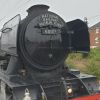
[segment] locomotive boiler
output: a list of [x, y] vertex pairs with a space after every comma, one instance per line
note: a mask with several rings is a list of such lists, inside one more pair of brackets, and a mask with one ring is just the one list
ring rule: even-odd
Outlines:
[[90, 51], [89, 34], [87, 24], [82, 21], [78, 19], [74, 20], [70, 22], [66, 22], [58, 15], [48, 10], [50, 6], [44, 5], [36, 5], [31, 7], [27, 10], [28, 14], [25, 19], [21, 20], [21, 18], [19, 14], [4, 24], [3, 28], [2, 29], [1, 42], [0, 49], [6, 52], [6, 57], [7, 63], [5, 66], [1, 66], [0, 71], [0, 94], [1, 100], [69, 100], [77, 97], [86, 96], [90, 94], [87, 88], [82, 80], [75, 75], [69, 70], [68, 66], [64, 64], [65, 59], [67, 58], [69, 53], [74, 52], [88, 52]]

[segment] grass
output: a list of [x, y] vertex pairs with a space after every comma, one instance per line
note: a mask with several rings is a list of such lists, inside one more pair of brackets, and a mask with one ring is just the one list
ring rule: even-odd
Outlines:
[[94, 75], [99, 79], [100, 79], [100, 48], [93, 48], [95, 49], [91, 49], [91, 52], [87, 55], [89, 56], [84, 56], [84, 54], [78, 53], [72, 53], [68, 55], [70, 56], [66, 59], [65, 63], [70, 64], [68, 65], [72, 67], [70, 68], [74, 68], [78, 69], [83, 72], [86, 73]]

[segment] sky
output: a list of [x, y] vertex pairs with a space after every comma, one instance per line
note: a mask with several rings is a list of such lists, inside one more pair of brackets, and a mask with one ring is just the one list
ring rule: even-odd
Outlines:
[[76, 19], [80, 19], [84, 20], [84, 17], [87, 17], [88, 21], [88, 25], [91, 26], [99, 22], [100, 22], [100, 0], [0, 0], [0, 30], [3, 26], [3, 24], [9, 20], [17, 14], [21, 14], [21, 17], [22, 19], [27, 15], [26, 10], [31, 6], [37, 4], [45, 4], [50, 6], [50, 9], [49, 10], [56, 13], [62, 17], [66, 22]]

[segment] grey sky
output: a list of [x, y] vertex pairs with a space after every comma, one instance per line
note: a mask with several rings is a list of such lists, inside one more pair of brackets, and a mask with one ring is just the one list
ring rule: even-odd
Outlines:
[[50, 6], [50, 10], [58, 14], [62, 17], [63, 17], [66, 22], [72, 20], [73, 20], [78, 18], [83, 20], [85, 16], [86, 17], [88, 18], [89, 25], [92, 25], [100, 21], [100, 0], [0, 0], [0, 19], [2, 19], [2, 21], [0, 21], [0, 29], [4, 23], [5, 22], [14, 16], [19, 13], [21, 14], [22, 18], [26, 15], [25, 10], [31, 6], [37, 4], [46, 4]]

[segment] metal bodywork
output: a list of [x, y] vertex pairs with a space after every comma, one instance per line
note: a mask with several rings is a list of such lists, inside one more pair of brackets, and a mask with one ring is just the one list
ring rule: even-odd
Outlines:
[[[59, 16], [56, 14], [52, 12], [48, 11], [49, 6], [43, 5], [36, 5], [28, 9], [28, 15], [25, 19], [21, 20], [20, 21], [20, 16], [18, 15], [11, 20], [7, 22], [4, 26], [2, 30], [1, 45], [1, 49], [5, 51], [6, 51], [7, 54], [5, 60], [7, 61], [7, 65], [1, 67], [0, 73], [1, 87], [1, 93], [4, 99], [1, 100], [23, 100], [28, 92], [28, 98], [32, 97], [32, 100], [41, 100], [39, 99], [46, 100], [60, 100], [69, 99], [81, 96], [89, 95], [90, 93], [81, 78], [76, 75], [76, 73], [74, 74], [68, 69], [68, 65], [67, 67], [65, 67], [64, 62], [69, 53], [73, 51], [76, 52], [89, 52], [89, 35], [87, 26], [83, 21], [79, 20], [74, 21], [67, 23]], [[16, 26], [15, 23], [13, 25], [13, 21], [16, 21]], [[12, 43], [10, 39], [14, 39]], [[7, 58], [8, 55], [8, 60]]]

